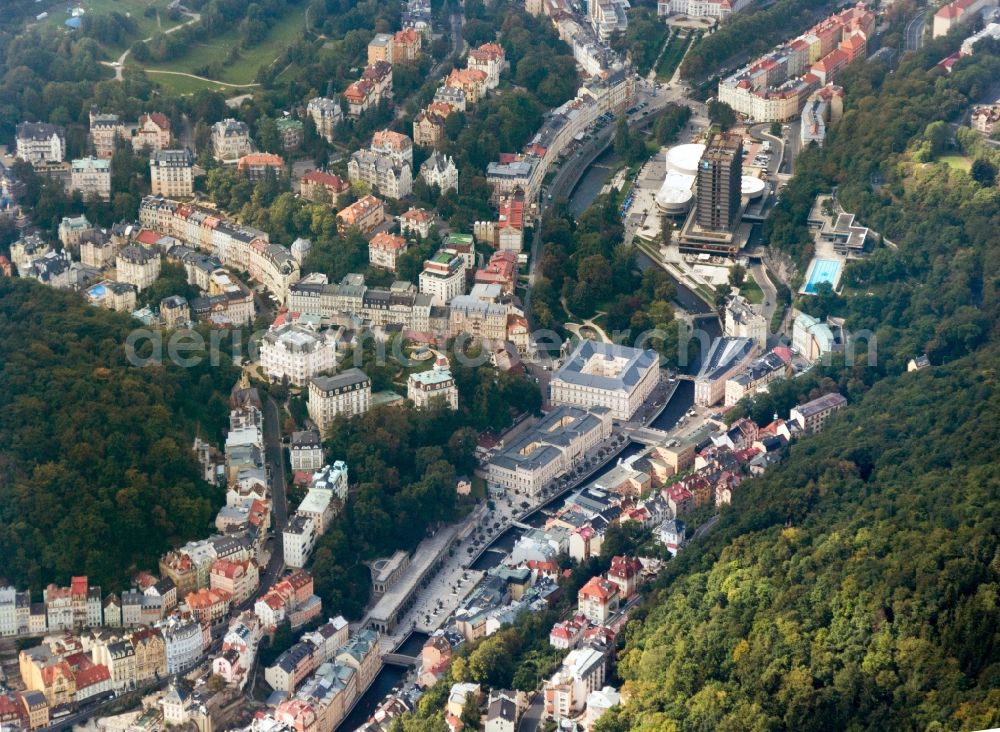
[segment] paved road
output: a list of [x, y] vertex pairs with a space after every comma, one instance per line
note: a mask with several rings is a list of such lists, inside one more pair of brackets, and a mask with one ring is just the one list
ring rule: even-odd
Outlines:
[[517, 732], [534, 732], [540, 726], [544, 710], [544, 695], [540, 692], [536, 692], [532, 699], [530, 704], [523, 714], [517, 726]]
[[905, 34], [905, 49], [908, 51], [918, 51], [922, 45], [924, 38], [926, 23], [926, 15], [922, 11], [919, 15], [907, 23]]
[[261, 577], [257, 592], [242, 606], [238, 610], [249, 609], [256, 599], [265, 594], [281, 577], [285, 569], [283, 555], [282, 530], [287, 522], [287, 503], [284, 456], [281, 440], [278, 404], [269, 395], [263, 404], [263, 432], [265, 452], [265, 461], [270, 480], [272, 507], [272, 525], [271, 556]]
[[709, 532], [719, 520], [721, 514], [715, 514], [710, 519], [700, 526], [696, 530], [691, 538], [692, 541], [697, 539]]
[[776, 307], [777, 291], [771, 280], [766, 268], [763, 264], [758, 263], [750, 266], [750, 272], [764, 294], [764, 301], [761, 305], [761, 311], [764, 316], [767, 323], [769, 323]]

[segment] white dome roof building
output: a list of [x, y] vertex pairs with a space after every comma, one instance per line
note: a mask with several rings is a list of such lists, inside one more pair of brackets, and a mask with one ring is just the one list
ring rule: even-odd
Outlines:
[[668, 170], [662, 185], [655, 197], [655, 204], [661, 212], [671, 215], [681, 215], [688, 211], [693, 200], [692, 188], [695, 180], [695, 176], [671, 171]]
[[670, 148], [666, 154], [666, 164], [668, 173], [671, 171], [692, 176], [696, 175], [699, 162], [706, 148], [704, 144], [691, 143], [679, 145]]

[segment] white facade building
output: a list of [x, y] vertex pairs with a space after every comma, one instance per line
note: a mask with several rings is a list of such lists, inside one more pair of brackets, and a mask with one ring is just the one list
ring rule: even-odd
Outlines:
[[360, 369], [348, 369], [331, 377], [321, 376], [312, 378], [309, 383], [308, 413], [322, 434], [327, 432], [335, 419], [342, 415], [348, 417], [363, 414], [371, 408], [371, 381]]
[[104, 200], [110, 200], [111, 182], [110, 160], [96, 157], [74, 159], [71, 164], [71, 190], [79, 191], [85, 199], [96, 196]]
[[280, 381], [287, 378], [290, 383], [299, 386], [305, 385], [313, 376], [337, 367], [337, 342], [332, 333], [315, 330], [295, 323], [289, 323], [270, 330], [264, 336], [261, 343], [260, 352], [261, 369], [271, 380]]
[[551, 402], [555, 404], [584, 407], [603, 406], [609, 409], [614, 419], [626, 421], [637, 411], [659, 383], [659, 357], [655, 351], [602, 343], [586, 339], [581, 341], [573, 353], [553, 376], [550, 385]]

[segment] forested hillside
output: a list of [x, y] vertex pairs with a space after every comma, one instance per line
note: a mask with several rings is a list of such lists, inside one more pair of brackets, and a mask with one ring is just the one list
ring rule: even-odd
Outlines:
[[[627, 632], [620, 668], [628, 703], [601, 719], [598, 730], [729, 730], [980, 729], [1000, 725], [1000, 536], [1000, 449], [999, 333], [1000, 196], [994, 176], [973, 176], [937, 157], [958, 147], [947, 126], [1000, 77], [997, 47], [986, 43], [947, 74], [934, 65], [958, 44], [955, 37], [934, 42], [905, 60], [893, 75], [877, 63], [856, 67], [844, 76], [848, 108], [822, 149], [807, 150], [765, 233], [771, 245], [806, 263], [811, 253], [804, 220], [815, 194], [838, 186], [839, 202], [892, 243], [845, 271], [843, 294], [801, 299], [799, 306], [818, 315], [845, 315], [849, 332], [869, 331], [876, 336], [877, 363], [832, 364], [742, 408], [760, 420], [825, 378], [853, 402], [822, 434], [798, 442], [782, 465], [744, 485], [713, 531], [672, 562]], [[927, 351], [933, 368], [906, 374], [906, 359]], [[967, 143], [972, 163], [986, 153]]]
[[237, 377], [233, 366], [204, 364], [189, 369], [172, 366], [133, 367], [127, 362], [124, 341], [139, 321], [85, 304], [79, 296], [27, 281], [0, 277], [0, 457], [0, 574], [18, 586], [40, 589], [49, 581], [66, 582], [72, 574], [85, 574], [106, 589], [121, 588], [135, 568], [151, 568], [169, 544], [206, 534], [222, 494], [201, 480], [190, 442], [200, 424], [202, 436], [217, 443], [227, 422], [227, 392]]
[[602, 723], [601, 730], [926, 729], [975, 729], [996, 726], [1000, 704], [1000, 604], [1000, 554], [998, 548], [1000, 465], [996, 458], [1000, 435], [997, 349], [992, 348], [939, 369], [907, 374], [881, 383], [820, 436], [797, 443], [785, 464], [745, 486], [708, 541], [690, 549], [671, 564], [640, 623], [630, 623], [620, 671], [631, 701], [622, 711]]

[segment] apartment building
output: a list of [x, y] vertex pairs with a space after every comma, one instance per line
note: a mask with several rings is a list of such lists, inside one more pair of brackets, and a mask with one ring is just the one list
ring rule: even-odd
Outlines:
[[452, 189], [458, 191], [458, 169], [451, 157], [435, 151], [421, 166], [419, 174], [430, 187], [437, 186], [442, 194]]
[[421, 34], [411, 27], [407, 27], [402, 30], [396, 32], [393, 37], [393, 48], [392, 53], [393, 59], [393, 63], [408, 63], [417, 60], [420, 55], [422, 42], [422, 38]]
[[63, 128], [51, 124], [40, 122], [35, 123], [25, 122], [17, 125], [16, 132], [16, 157], [36, 165], [54, 164], [61, 163], [65, 156], [65, 133]]
[[158, 112], [144, 113], [139, 117], [137, 129], [133, 132], [132, 139], [133, 150], [138, 151], [145, 149], [156, 151], [169, 149], [171, 145], [171, 124], [169, 118]]
[[505, 63], [505, 51], [498, 43], [484, 43], [477, 48], [470, 50], [467, 59], [467, 68], [482, 71], [486, 75], [485, 84], [486, 89], [490, 90], [494, 89], [499, 85], [500, 75]]
[[328, 142], [332, 144], [336, 129], [343, 121], [343, 113], [339, 100], [335, 98], [316, 97], [308, 101], [306, 112], [313, 121], [318, 134]]
[[407, 241], [402, 237], [383, 232], [379, 232], [369, 242], [369, 263], [373, 266], [396, 272], [397, 258], [407, 250]]
[[847, 405], [847, 400], [839, 393], [833, 392], [793, 408], [790, 412], [790, 419], [798, 422], [806, 433], [813, 433], [821, 431], [829, 417]]
[[111, 190], [111, 181], [110, 160], [93, 157], [76, 159], [71, 162], [71, 190], [79, 191], [85, 200], [96, 196], [105, 201], [110, 200]]
[[287, 323], [271, 329], [263, 336], [260, 348], [260, 357], [261, 369], [272, 381], [280, 382], [286, 379], [293, 385], [304, 386], [313, 376], [334, 369], [337, 363], [337, 339], [331, 331], [317, 331], [312, 328], [294, 323]]
[[190, 197], [193, 193], [194, 180], [193, 173], [194, 158], [189, 149], [181, 150], [154, 150], [150, 156], [150, 166], [151, 188], [152, 195], [157, 195], [171, 197]]
[[316, 202], [326, 203], [332, 206], [337, 204], [338, 197], [349, 190], [350, 186], [348, 182], [336, 175], [316, 170], [305, 173], [300, 180], [300, 192], [303, 197]]
[[368, 150], [360, 150], [353, 153], [348, 164], [348, 174], [351, 181], [363, 181], [373, 188], [381, 195], [387, 198], [398, 199], [409, 195], [412, 191], [412, 173], [410, 165], [405, 162], [400, 162], [390, 155]]
[[141, 246], [130, 245], [122, 248], [117, 254], [115, 259], [116, 269], [116, 276], [118, 281], [134, 285], [140, 292], [153, 284], [160, 273], [161, 259], [158, 251]]
[[342, 232], [355, 225], [363, 234], [370, 234], [385, 222], [384, 204], [380, 199], [372, 195], [366, 196], [337, 212], [338, 224], [338, 229]]
[[432, 305], [445, 306], [454, 298], [465, 293], [465, 269], [463, 259], [442, 249], [430, 259], [425, 261], [423, 269], [419, 276], [419, 289], [421, 293], [429, 295], [432, 300]]
[[250, 153], [240, 157], [237, 162], [237, 171], [252, 181], [263, 180], [270, 170], [275, 178], [280, 178], [284, 171], [285, 163], [280, 155], [269, 153]]
[[458, 390], [446, 359], [442, 358], [437, 360], [430, 370], [415, 373], [410, 375], [407, 382], [407, 397], [418, 408], [426, 409], [437, 404], [446, 406], [453, 411], [458, 409]]
[[426, 147], [437, 148], [444, 138], [446, 129], [446, 119], [451, 110], [445, 105], [439, 105], [445, 108], [447, 113], [440, 109], [431, 109], [433, 104], [417, 113], [413, 122], [413, 140], [415, 144]]
[[213, 153], [216, 160], [225, 163], [235, 163], [239, 158], [252, 152], [252, 143], [250, 138], [249, 129], [245, 123], [231, 118], [227, 118], [214, 124], [212, 128], [212, 137]]
[[745, 368], [750, 361], [759, 351], [759, 345], [750, 338], [736, 337], [721, 337], [714, 340], [707, 354], [703, 359], [701, 368], [695, 380], [695, 404], [701, 406], [712, 406], [723, 400], [727, 381]]
[[310, 417], [322, 433], [326, 433], [336, 418], [342, 415], [348, 417], [365, 413], [371, 408], [371, 381], [360, 369], [352, 368], [332, 376], [315, 376], [309, 382], [308, 412]]
[[89, 134], [91, 143], [98, 158], [109, 159], [113, 156], [117, 142], [127, 139], [128, 135], [124, 124], [116, 114], [108, 114], [98, 113], [95, 108], [91, 108], [89, 116], [90, 130]]

